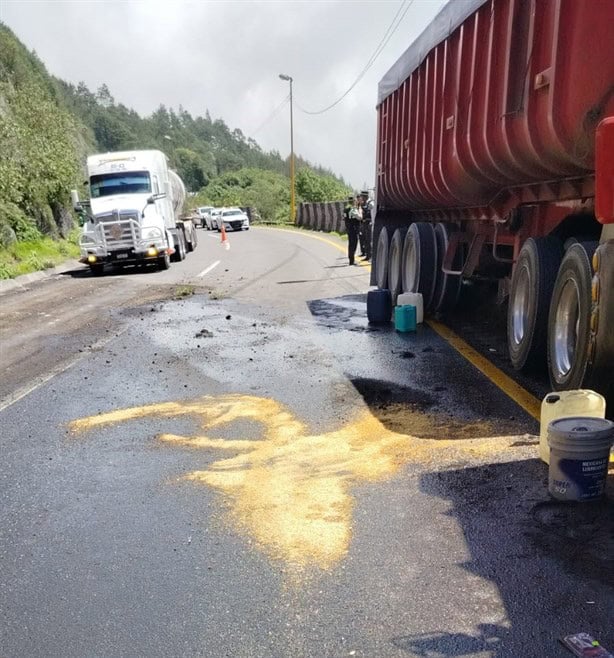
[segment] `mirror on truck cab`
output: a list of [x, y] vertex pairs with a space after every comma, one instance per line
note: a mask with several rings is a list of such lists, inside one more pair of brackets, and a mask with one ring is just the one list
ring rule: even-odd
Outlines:
[[155, 201], [166, 198], [166, 193], [156, 193], [158, 194], [153, 194], [148, 197], [146, 201], [147, 205], [150, 205], [155, 203]]
[[77, 191], [73, 189], [70, 193], [73, 210], [77, 213], [78, 221], [79, 226], [83, 226], [87, 220], [86, 211], [82, 203], [79, 199], [79, 196]]

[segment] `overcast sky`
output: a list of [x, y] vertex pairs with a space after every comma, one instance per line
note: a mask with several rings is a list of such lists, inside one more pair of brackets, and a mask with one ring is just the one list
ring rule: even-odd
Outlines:
[[[0, 0], [0, 18], [29, 49], [35, 50], [52, 74], [72, 83], [84, 81], [93, 92], [105, 82], [116, 100], [146, 116], [162, 104], [176, 109], [181, 105], [194, 116], [210, 111], [212, 118], [222, 118], [231, 129], [239, 128], [267, 150], [276, 149], [285, 157], [290, 153], [289, 104], [274, 112], [288, 94], [290, 85], [277, 77], [281, 72], [294, 78], [294, 152], [341, 175], [354, 187], [374, 186], [377, 86], [380, 79], [440, 9], [444, 0], [323, 0], [266, 2], [229, 0], [190, 2], [171, 0], [82, 0], [66, 1]], [[337, 106], [314, 117], [300, 110], [319, 111], [339, 99], [363, 71], [395, 20], [402, 20], [371, 67], [354, 88]]]

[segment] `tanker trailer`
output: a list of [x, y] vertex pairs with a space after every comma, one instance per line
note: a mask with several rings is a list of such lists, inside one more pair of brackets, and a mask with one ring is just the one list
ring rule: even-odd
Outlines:
[[472, 0], [448, 3], [382, 79], [379, 86], [373, 284], [391, 290], [393, 297], [400, 292], [422, 292], [426, 309], [434, 314], [454, 312], [463, 280], [484, 276], [498, 280], [500, 298], [508, 298], [507, 338], [510, 361], [517, 370], [547, 364], [552, 387], [557, 390], [589, 387], [606, 394], [614, 388], [614, 43], [610, 30], [614, 22], [614, 3], [609, 0]]
[[174, 215], [175, 226], [176, 230], [174, 234], [175, 248], [174, 260], [179, 261], [184, 259], [187, 252], [191, 252], [195, 249], [197, 242], [197, 237], [196, 228], [191, 218], [183, 219], [184, 208], [186, 197], [186, 190], [183, 182], [177, 173], [168, 168], [168, 177], [170, 188], [170, 198]]

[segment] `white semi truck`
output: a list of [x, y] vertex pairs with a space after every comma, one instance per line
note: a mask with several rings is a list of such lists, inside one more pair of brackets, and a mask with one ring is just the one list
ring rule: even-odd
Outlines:
[[196, 231], [192, 220], [182, 221], [181, 216], [186, 195], [184, 184], [176, 173], [169, 168], [166, 155], [158, 150], [143, 150], [98, 154], [87, 157], [87, 172], [90, 195], [89, 202], [80, 202], [76, 190], [72, 192], [73, 205], [84, 219], [82, 234], [80, 240], [81, 262], [88, 264], [94, 274], [103, 274], [106, 265], [119, 266], [141, 263], [153, 263], [164, 269], [168, 269], [171, 259], [179, 261], [196, 246]]

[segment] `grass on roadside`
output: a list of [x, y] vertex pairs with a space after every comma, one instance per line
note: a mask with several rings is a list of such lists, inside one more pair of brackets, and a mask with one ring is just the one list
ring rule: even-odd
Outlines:
[[186, 285], [180, 287], [175, 290], [174, 299], [180, 299], [185, 298], [195, 294], [195, 287], [190, 285]]
[[71, 258], [79, 258], [79, 248], [77, 243], [79, 231], [72, 232], [68, 240], [54, 240], [48, 237], [42, 237], [34, 241], [17, 242], [6, 248], [0, 248], [0, 279], [11, 279], [21, 275], [54, 267]]

